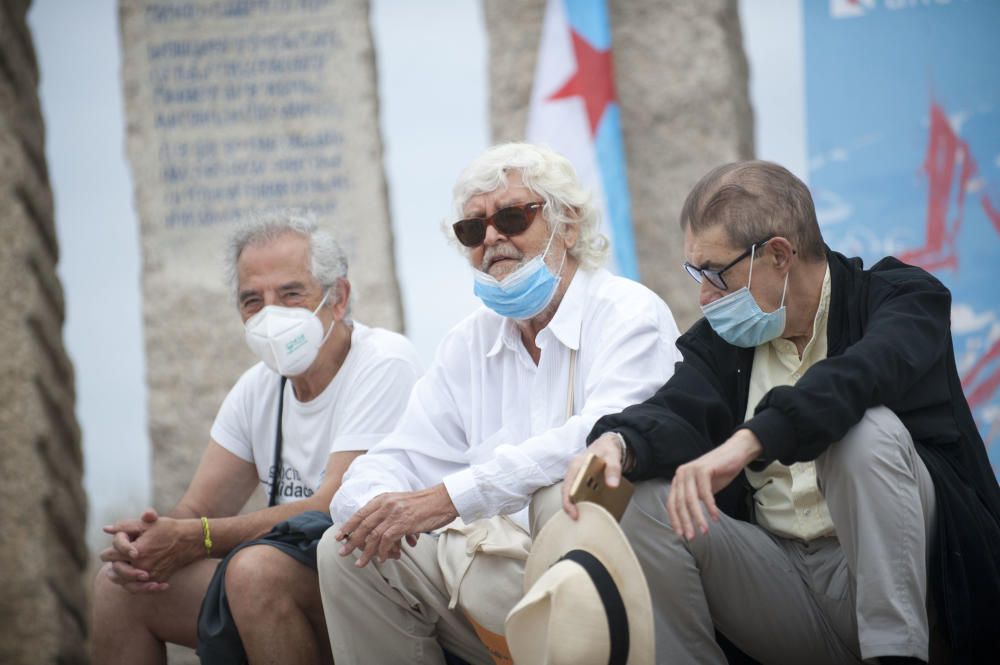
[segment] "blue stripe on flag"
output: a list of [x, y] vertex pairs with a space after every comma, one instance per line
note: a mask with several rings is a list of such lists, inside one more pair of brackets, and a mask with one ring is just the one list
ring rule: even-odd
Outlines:
[[573, 29], [599, 50], [607, 50], [611, 45], [611, 33], [605, 0], [566, 0], [565, 6], [567, 19]]
[[634, 280], [639, 280], [639, 272], [630, 213], [630, 200], [627, 182], [626, 164], [620, 124], [620, 111], [617, 103], [612, 103], [606, 109], [595, 138], [595, 149], [600, 170], [609, 218], [607, 222], [611, 235], [613, 256], [619, 274]]

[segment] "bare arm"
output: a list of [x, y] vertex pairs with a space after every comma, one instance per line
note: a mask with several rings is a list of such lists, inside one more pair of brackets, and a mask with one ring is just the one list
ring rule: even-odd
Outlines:
[[[242, 542], [259, 537], [266, 533], [276, 524], [298, 514], [311, 510], [327, 511], [333, 496], [339, 488], [343, 475], [354, 459], [364, 451], [344, 451], [333, 453], [329, 456], [323, 483], [312, 496], [298, 501], [278, 505], [243, 515], [216, 518], [210, 519], [211, 536], [213, 541], [213, 554], [223, 555]], [[199, 518], [196, 522], [198, 544], [202, 544], [202, 526]], [[204, 512], [199, 514], [212, 518], [212, 513]]]

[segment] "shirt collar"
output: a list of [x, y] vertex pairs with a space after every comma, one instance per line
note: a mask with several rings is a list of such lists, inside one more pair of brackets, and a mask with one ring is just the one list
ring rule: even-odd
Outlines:
[[[561, 343], [568, 348], [574, 350], [579, 350], [583, 313], [591, 285], [598, 271], [590, 271], [578, 267], [551, 321], [539, 334], [547, 330]], [[505, 346], [514, 351], [521, 343], [520, 332], [513, 319], [503, 318], [496, 340], [486, 355], [491, 357], [497, 354]]]

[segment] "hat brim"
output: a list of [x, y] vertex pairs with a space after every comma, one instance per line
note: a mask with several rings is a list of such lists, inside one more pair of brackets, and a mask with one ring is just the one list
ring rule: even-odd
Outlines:
[[630, 652], [628, 662], [632, 665], [651, 665], [654, 661], [654, 637], [652, 604], [648, 586], [640, 564], [616, 520], [606, 509], [592, 502], [582, 502], [577, 505], [579, 516], [575, 522], [562, 509], [548, 521], [534, 540], [525, 568], [524, 587], [526, 593], [545, 572], [571, 550], [585, 550], [597, 558], [609, 572], [625, 604], [629, 628]]

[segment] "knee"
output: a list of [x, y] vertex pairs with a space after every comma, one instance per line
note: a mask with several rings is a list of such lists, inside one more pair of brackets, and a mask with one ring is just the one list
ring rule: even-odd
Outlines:
[[[109, 575], [111, 568], [111, 563], [106, 563], [100, 567], [95, 576], [92, 587], [92, 606], [95, 616], [102, 616], [115, 611], [116, 607], [120, 605], [122, 600], [119, 594], [125, 590], [110, 580]], [[95, 627], [100, 623], [95, 622]]]
[[234, 614], [244, 615], [257, 612], [273, 612], [291, 600], [287, 592], [291, 587], [289, 564], [297, 566], [302, 565], [290, 558], [278, 549], [268, 545], [257, 545], [243, 548], [230, 559], [225, 572], [225, 584], [227, 600]]
[[145, 611], [150, 597], [144, 594], [133, 594], [110, 579], [111, 563], [105, 563], [98, 571], [93, 581], [91, 605], [93, 617], [93, 628], [96, 634], [114, 627], [128, 626], [138, 626], [145, 623]]
[[549, 519], [562, 510], [562, 497], [563, 481], [553, 485], [537, 490], [531, 500], [529, 513], [530, 531], [532, 538], [536, 537]]
[[878, 406], [867, 410], [860, 421], [839, 441], [831, 445], [827, 451], [816, 460], [818, 474], [827, 476], [837, 472], [856, 478], [876, 471], [888, 462], [894, 465], [908, 447], [912, 449], [912, 440], [908, 431], [898, 417], [888, 407]]

